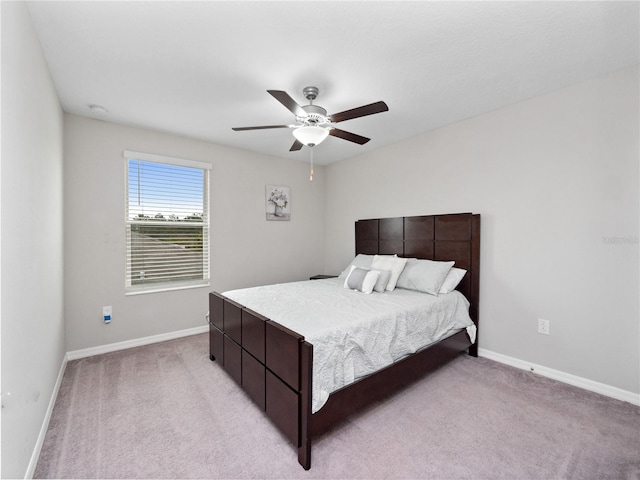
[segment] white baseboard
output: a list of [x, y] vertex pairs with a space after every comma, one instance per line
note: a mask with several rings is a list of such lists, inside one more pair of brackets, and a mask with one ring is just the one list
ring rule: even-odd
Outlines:
[[72, 360], [126, 349], [175, 339], [197, 334], [208, 332], [208, 325], [198, 327], [145, 337], [116, 343], [67, 352], [67, 359]]
[[49, 425], [52, 414], [59, 391], [67, 364], [67, 354], [63, 358], [55, 384], [52, 392], [44, 419], [33, 451], [30, 460], [27, 470], [24, 479], [32, 479], [34, 475], [37, 464]]
[[524, 370], [530, 371], [549, 378], [577, 387], [636, 405], [640, 407], [640, 394], [638, 394], [615, 387], [546, 367], [484, 349], [479, 348], [478, 351], [479, 356], [483, 357]]

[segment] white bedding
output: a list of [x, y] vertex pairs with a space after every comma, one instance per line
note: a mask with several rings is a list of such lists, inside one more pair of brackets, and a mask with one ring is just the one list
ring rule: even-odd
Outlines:
[[343, 288], [343, 281], [334, 278], [272, 285], [228, 291], [223, 295], [302, 335], [314, 348], [312, 388], [312, 413], [316, 412], [324, 405], [330, 393], [427, 346], [465, 327], [473, 343], [476, 329], [468, 313], [469, 303], [463, 295], [456, 291], [438, 296], [398, 288], [391, 292], [366, 294]]

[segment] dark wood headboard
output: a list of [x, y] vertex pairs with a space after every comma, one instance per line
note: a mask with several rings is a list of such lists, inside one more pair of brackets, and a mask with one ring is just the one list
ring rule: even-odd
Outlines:
[[389, 255], [396, 254], [401, 257], [425, 259], [441, 261], [455, 261], [455, 266], [468, 271], [457, 289], [470, 301], [470, 315], [474, 323], [478, 324], [479, 287], [480, 271], [480, 215], [468, 213], [402, 217], [359, 220], [355, 223], [356, 254], [372, 254]]

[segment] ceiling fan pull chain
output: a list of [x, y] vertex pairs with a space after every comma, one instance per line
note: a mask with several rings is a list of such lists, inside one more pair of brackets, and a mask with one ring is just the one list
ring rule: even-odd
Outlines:
[[313, 147], [310, 147], [310, 181], [313, 181], [314, 170], [313, 165]]

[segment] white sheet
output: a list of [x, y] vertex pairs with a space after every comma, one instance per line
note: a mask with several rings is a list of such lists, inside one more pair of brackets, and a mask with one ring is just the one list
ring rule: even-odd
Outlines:
[[312, 408], [313, 414], [324, 405], [330, 393], [380, 369], [445, 337], [454, 331], [467, 328], [471, 341], [475, 342], [475, 326], [468, 314], [469, 303], [463, 295], [456, 291], [438, 296], [397, 288], [392, 292], [365, 294], [344, 288], [341, 279], [324, 279], [272, 285], [229, 291], [223, 295], [302, 335], [314, 346]]

